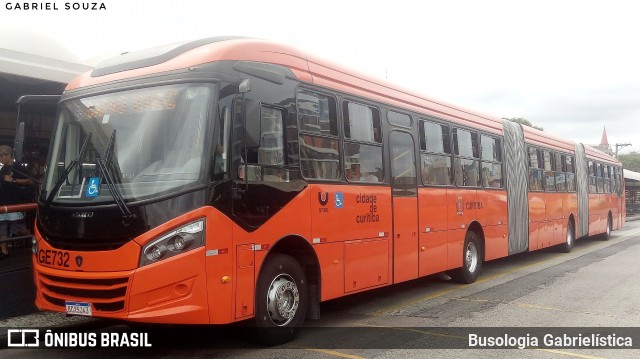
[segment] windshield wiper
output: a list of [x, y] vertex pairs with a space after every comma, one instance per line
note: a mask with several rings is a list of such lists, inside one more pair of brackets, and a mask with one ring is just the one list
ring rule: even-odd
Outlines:
[[[84, 157], [88, 143], [93, 133], [89, 133], [89, 135], [85, 139], [78, 155], [65, 169], [63, 174], [57, 181], [48, 196], [45, 202], [45, 208], [49, 206], [53, 200], [55, 196], [60, 189], [62, 185], [67, 179], [69, 174], [78, 163], [81, 163]], [[80, 164], [80, 169], [82, 166]]]
[[[104, 158], [103, 162], [104, 162], [106, 168], [109, 168], [111, 161], [112, 156], [115, 145], [116, 134], [116, 130], [114, 129], [110, 137], [106, 148], [103, 156]], [[101, 172], [100, 179], [101, 183], [104, 175]]]
[[136, 216], [130, 210], [120, 192], [117, 188], [114, 180], [108, 166], [111, 160], [113, 150], [116, 136], [116, 131], [114, 130], [109, 140], [104, 156], [107, 158], [105, 162], [100, 155], [96, 155], [96, 164], [99, 168], [101, 174], [100, 178], [104, 178], [110, 192], [122, 214], [122, 223], [126, 226], [128, 226]]

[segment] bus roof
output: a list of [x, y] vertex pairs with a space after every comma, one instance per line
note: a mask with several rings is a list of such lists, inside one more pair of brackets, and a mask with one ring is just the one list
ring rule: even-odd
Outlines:
[[387, 82], [359, 73], [318, 57], [312, 56], [292, 47], [260, 39], [236, 37], [214, 37], [190, 42], [176, 43], [130, 53], [126, 53], [98, 64], [95, 69], [80, 76], [68, 84], [67, 91], [114, 81], [189, 68], [215, 61], [228, 60], [255, 61], [287, 66], [299, 80], [358, 95], [405, 108], [413, 111], [426, 113], [462, 124], [472, 125], [488, 131], [502, 133], [502, 120], [494, 117], [483, 115], [449, 104], [422, 96]]
[[[216, 61], [229, 60], [264, 62], [288, 67], [299, 80], [368, 98], [416, 112], [429, 114], [435, 117], [502, 135], [502, 119], [472, 111], [421, 95], [393, 84], [352, 70], [337, 64], [303, 52], [295, 48], [266, 40], [242, 37], [212, 37], [194, 41], [177, 43], [129, 53], [107, 60], [97, 65], [95, 69], [79, 76], [67, 85], [67, 91], [116, 81], [189, 68]], [[522, 126], [527, 143], [575, 153], [575, 143], [526, 126]], [[586, 154], [616, 163], [613, 158], [601, 152], [591, 149]]]

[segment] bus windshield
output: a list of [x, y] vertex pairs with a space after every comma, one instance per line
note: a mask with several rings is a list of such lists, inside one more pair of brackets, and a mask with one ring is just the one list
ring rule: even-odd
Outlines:
[[204, 179], [205, 136], [214, 89], [212, 85], [196, 84], [180, 84], [124, 91], [71, 100], [63, 103], [59, 113], [43, 195], [56, 202], [77, 204], [82, 203], [113, 202], [117, 194], [129, 202], [151, 198], [197, 185]]

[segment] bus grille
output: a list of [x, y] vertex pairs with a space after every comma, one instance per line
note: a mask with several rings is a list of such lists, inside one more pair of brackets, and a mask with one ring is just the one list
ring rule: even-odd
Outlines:
[[92, 304], [95, 312], [117, 312], [123, 310], [125, 306], [125, 300], [129, 278], [96, 279], [89, 279], [67, 278], [39, 273], [40, 288], [44, 298], [53, 305], [65, 308], [65, 301], [88, 302]]

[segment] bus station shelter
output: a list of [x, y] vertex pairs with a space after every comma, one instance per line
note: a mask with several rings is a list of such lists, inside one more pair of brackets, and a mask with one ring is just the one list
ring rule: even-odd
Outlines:
[[[12, 145], [15, 138], [17, 109], [16, 100], [24, 95], [60, 95], [69, 81], [79, 74], [91, 69], [62, 45], [45, 35], [24, 29], [4, 28], [0, 32], [0, 144]], [[24, 150], [27, 161], [34, 161], [46, 154], [56, 108], [54, 103], [42, 104], [34, 103], [23, 108], [21, 116], [25, 123], [25, 145]]]
[[624, 170], [626, 203], [627, 213], [629, 216], [633, 216], [640, 215], [640, 173], [627, 170]]
[[[0, 31], [0, 145], [9, 145], [13, 147], [17, 124], [17, 99], [25, 95], [61, 95], [68, 82], [79, 74], [91, 69], [69, 51], [54, 40], [45, 35], [26, 30], [2, 27]], [[0, 288], [9, 289], [0, 291], [0, 319], [25, 314], [36, 310], [34, 304], [35, 293], [32, 270], [30, 241], [23, 241], [12, 237], [9, 249], [9, 255], [0, 260]], [[35, 179], [43, 174], [37, 171], [44, 164], [56, 112], [56, 104], [52, 101], [45, 103], [26, 103], [20, 110], [21, 121], [25, 122], [25, 140], [23, 144], [23, 163]], [[27, 218], [33, 222], [33, 212], [26, 212]]]

